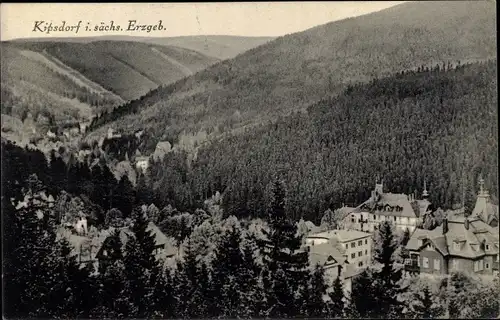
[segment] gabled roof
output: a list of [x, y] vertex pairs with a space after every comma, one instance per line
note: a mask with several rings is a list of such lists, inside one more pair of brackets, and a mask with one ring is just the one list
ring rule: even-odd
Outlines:
[[[457, 216], [451, 218], [447, 221], [448, 231], [443, 234], [443, 224], [432, 230], [416, 229], [412, 235], [407, 245], [407, 250], [420, 251], [428, 242], [432, 243], [435, 247], [443, 256], [450, 255], [473, 259], [488, 254], [498, 254], [498, 247], [494, 245], [499, 241], [498, 231], [477, 218], [468, 218], [468, 230], [466, 227], [466, 218]], [[483, 243], [491, 245], [494, 249], [487, 252], [484, 250]], [[418, 241], [423, 239], [428, 239], [422, 244]], [[460, 243], [460, 247], [456, 248], [455, 243]]]
[[490, 224], [495, 220], [498, 224], [499, 218], [499, 207], [490, 202], [489, 194], [485, 193], [480, 193], [477, 198], [475, 206], [472, 212], [471, 216], [480, 218], [484, 223]]
[[[147, 230], [150, 231], [155, 238], [156, 246], [163, 246], [164, 250], [160, 255], [167, 257], [175, 255], [177, 252], [173, 240], [165, 235], [154, 223], [150, 222], [149, 221]], [[102, 231], [99, 236], [95, 238], [95, 242], [97, 247], [96, 254], [102, 246], [106, 241], [112, 234], [115, 228], [111, 228]], [[118, 228], [120, 233], [119, 232], [120, 239], [122, 243], [122, 249], [124, 252], [126, 244], [130, 238], [134, 237], [133, 233], [128, 226], [123, 228]]]

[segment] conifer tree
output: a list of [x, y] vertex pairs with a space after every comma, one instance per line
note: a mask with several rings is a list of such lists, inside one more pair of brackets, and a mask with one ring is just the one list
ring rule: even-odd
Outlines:
[[303, 298], [303, 310], [302, 314], [312, 318], [323, 318], [326, 314], [326, 305], [324, 299], [326, 292], [327, 286], [325, 282], [324, 275], [324, 271], [322, 267], [318, 263], [314, 268], [311, 275], [306, 292], [306, 297]]
[[284, 317], [299, 314], [302, 302], [298, 297], [305, 295], [304, 291], [307, 290], [308, 272], [308, 259], [307, 252], [303, 251], [299, 251], [302, 239], [297, 235], [296, 224], [291, 221], [286, 215], [285, 210], [285, 191], [280, 180], [275, 180], [273, 187], [273, 195], [271, 201], [269, 215], [269, 231], [264, 232], [268, 241], [264, 246], [266, 247], [263, 257], [264, 263], [266, 266], [263, 276], [264, 290], [266, 293], [266, 303], [267, 315], [273, 317]]
[[375, 291], [373, 285], [373, 278], [372, 273], [369, 269], [365, 269], [358, 275], [353, 279], [352, 288], [348, 313], [350, 318], [374, 318], [375, 316], [374, 310], [376, 310], [378, 302]]
[[343, 284], [338, 276], [333, 283], [333, 290], [329, 294], [330, 299], [329, 308], [329, 317], [334, 318], [342, 318], [344, 314], [345, 303], [344, 302], [344, 297]]
[[263, 302], [264, 296], [260, 280], [261, 266], [257, 262], [254, 253], [258, 250], [256, 241], [253, 235], [247, 235], [243, 244], [243, 268], [240, 272], [239, 278], [241, 282], [242, 296], [240, 309], [241, 309], [241, 317], [259, 317]]
[[175, 318], [175, 299], [174, 294], [173, 281], [170, 268], [167, 267], [163, 272], [159, 272], [156, 276], [156, 282], [155, 282], [153, 295], [156, 314], [154, 315], [160, 318]]
[[394, 254], [397, 250], [398, 244], [394, 236], [391, 223], [386, 220], [379, 225], [377, 232], [378, 244], [375, 248], [374, 256], [374, 260], [381, 265], [381, 270], [374, 274], [374, 287], [377, 293], [376, 297], [378, 301], [377, 308], [373, 311], [375, 317], [400, 317], [404, 308], [404, 304], [396, 298], [405, 291], [400, 282], [402, 278], [402, 269], [394, 267]]
[[244, 293], [242, 289], [241, 272], [245, 269], [244, 258], [240, 248], [241, 242], [241, 232], [238, 228], [234, 227], [223, 235], [222, 239], [216, 250], [216, 256], [212, 263], [213, 267], [213, 279], [214, 291], [218, 292], [217, 303], [218, 307], [221, 311], [221, 315], [225, 317], [234, 318], [240, 315]]
[[153, 278], [156, 270], [159, 266], [154, 254], [155, 248], [155, 237], [148, 228], [148, 222], [143, 214], [137, 214], [131, 228], [132, 234], [126, 243], [124, 260], [126, 277], [128, 286], [128, 293], [131, 298], [132, 303], [134, 307], [132, 316], [143, 317], [147, 317], [150, 310], [148, 308], [151, 298]]

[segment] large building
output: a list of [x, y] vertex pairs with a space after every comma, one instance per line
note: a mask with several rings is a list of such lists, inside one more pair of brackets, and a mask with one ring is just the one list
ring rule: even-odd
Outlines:
[[326, 244], [345, 255], [345, 260], [350, 264], [358, 268], [364, 267], [371, 263], [372, 238], [371, 234], [354, 230], [331, 230], [329, 231], [313, 234], [308, 236], [305, 241], [306, 246], [311, 246], [311, 252], [313, 252], [316, 246]]
[[497, 227], [499, 222], [499, 210], [498, 206], [491, 203], [489, 192], [484, 187], [484, 179], [481, 177], [479, 180], [480, 187], [475, 206], [472, 212], [471, 217], [477, 217], [487, 224], [493, 227]]
[[428, 199], [429, 193], [424, 182], [424, 188], [421, 199], [417, 199], [415, 194], [408, 195], [404, 194], [388, 193], [384, 191], [383, 182], [376, 184], [374, 189], [371, 193], [371, 197], [360, 205], [352, 209], [347, 211], [342, 220], [341, 225], [345, 228], [351, 228], [362, 231], [370, 232], [374, 232], [382, 221], [391, 221], [399, 232], [408, 229], [411, 234], [423, 221], [423, 217], [427, 214], [431, 214], [432, 210], [431, 204]]
[[432, 230], [416, 229], [411, 236], [406, 248], [410, 256], [405, 262], [406, 270], [411, 272], [433, 274], [448, 274], [454, 271], [459, 271], [482, 274], [497, 274], [499, 265], [499, 241], [498, 228], [493, 228], [476, 217], [465, 218], [464, 216], [457, 216], [444, 219], [442, 225]]

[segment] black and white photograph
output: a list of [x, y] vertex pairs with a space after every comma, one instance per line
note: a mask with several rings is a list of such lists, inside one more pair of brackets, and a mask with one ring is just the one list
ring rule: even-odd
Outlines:
[[88, 3], [4, 3], [0, 4], [1, 128], [2, 316], [10, 319], [500, 319], [497, 34], [496, 0], [468, 1], [392, 1]]

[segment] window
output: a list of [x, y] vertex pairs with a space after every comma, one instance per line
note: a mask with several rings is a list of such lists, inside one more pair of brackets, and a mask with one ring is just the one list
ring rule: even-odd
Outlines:
[[488, 269], [489, 269], [489, 264], [487, 263], [485, 263], [485, 268]]
[[372, 219], [375, 220], [375, 216], [376, 215], [372, 214]]
[[486, 250], [489, 250], [489, 244], [486, 244], [485, 246]]
[[396, 222], [396, 216], [393, 217], [395, 222]]
[[351, 256], [352, 259], [356, 258], [355, 257], [355, 253], [352, 253]]
[[362, 246], [363, 244], [362, 240], [359, 240], [358, 242], [358, 246]]
[[358, 253], [358, 257], [361, 257], [362, 255], [362, 251], [359, 251]]
[[348, 249], [348, 244], [345, 244], [346, 249]]
[[366, 249], [365, 251], [365, 255], [368, 255], [368, 253]]
[[368, 242], [366, 238], [365, 241], [365, 245], [369, 243]]
[[483, 260], [478, 260], [474, 262], [474, 270], [475, 272], [480, 271], [482, 271], [484, 267], [483, 264]]
[[436, 270], [440, 270], [440, 260], [438, 259], [434, 259], [434, 269]]
[[423, 266], [424, 268], [428, 268], [429, 266], [429, 259], [427, 257], [423, 257]]
[[358, 265], [358, 267], [362, 267], [363, 266], [363, 262], [359, 262]]
[[351, 242], [351, 248], [354, 248], [356, 246], [355, 242]]

